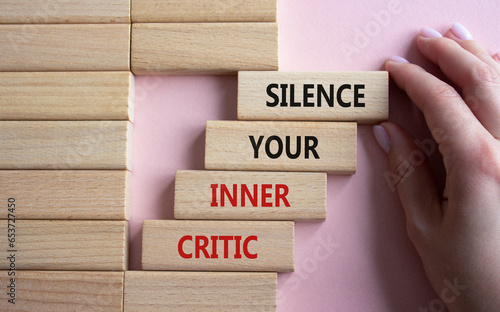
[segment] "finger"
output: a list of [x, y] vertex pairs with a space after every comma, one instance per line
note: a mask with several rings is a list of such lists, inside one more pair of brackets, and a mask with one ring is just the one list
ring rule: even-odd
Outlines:
[[493, 59], [499, 63], [500, 63], [500, 50], [496, 52], [492, 57]]
[[500, 66], [486, 50], [478, 41], [472, 40], [472, 36], [468, 30], [462, 25], [458, 23], [454, 23], [450, 29], [445, 33], [444, 37], [451, 39], [459, 44], [461, 47], [477, 57], [479, 59], [491, 66], [500, 74]]
[[438, 187], [427, 162], [427, 158], [422, 149], [417, 146], [416, 141], [399, 126], [390, 122], [386, 122], [374, 127], [374, 133], [377, 140], [383, 149], [389, 154], [390, 172], [386, 174], [387, 181], [397, 190], [404, 208], [407, 221], [407, 226], [410, 237], [416, 243], [414, 240], [426, 235], [430, 231], [437, 228], [441, 222], [443, 215], [441, 207], [441, 200], [438, 194]]
[[[418, 45], [423, 54], [432, 61], [439, 65], [444, 74], [455, 83], [463, 89], [463, 97], [466, 102], [484, 127], [496, 138], [500, 138], [500, 124], [497, 122], [500, 117], [500, 75], [494, 68], [463, 48], [456, 42], [448, 38], [430, 37], [419, 36], [418, 41]], [[491, 63], [494, 60], [488, 55]]]
[[439, 145], [445, 160], [448, 159], [447, 155], [461, 155], [466, 152], [470, 142], [473, 142], [475, 134], [481, 127], [479, 123], [460, 96], [452, 87], [425, 71], [417, 65], [399, 62], [394, 58], [386, 63], [386, 68], [397, 85], [404, 90], [405, 90], [410, 98], [424, 114], [428, 126], [432, 134]]
[[[485, 55], [481, 55], [482, 59], [490, 59], [486, 62], [464, 48], [457, 42], [449, 38], [441, 37], [425, 37], [420, 35], [417, 42], [420, 50], [426, 57], [438, 65], [446, 76], [462, 88], [465, 88], [479, 84], [489, 83], [496, 87], [500, 84], [500, 76], [496, 69], [498, 64], [494, 62], [492, 57], [485, 51], [483, 51]], [[471, 41], [461, 44], [471, 49], [473, 45], [476, 46], [475, 53], [480, 54], [477, 41]], [[494, 69], [491, 65], [494, 65]]]

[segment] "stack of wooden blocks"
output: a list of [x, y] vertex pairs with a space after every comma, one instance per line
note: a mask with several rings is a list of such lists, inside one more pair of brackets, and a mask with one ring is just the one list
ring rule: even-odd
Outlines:
[[[326, 72], [316, 73], [278, 72], [278, 36], [276, 0], [229, 1], [225, 0], [70, 0], [44, 7], [33, 4], [31, 0], [5, 0], [0, 3], [0, 71], [0, 170], [0, 193], [6, 197], [5, 243], [0, 251], [1, 284], [10, 290], [0, 304], [1, 310], [64, 311], [276, 311], [277, 272], [289, 272], [294, 270], [294, 221], [323, 221], [326, 217], [326, 173], [353, 174], [356, 169], [357, 123], [375, 123], [388, 118], [388, 78], [386, 72]], [[127, 271], [127, 221], [129, 216], [131, 127], [133, 116], [133, 77], [130, 70], [136, 75], [161, 74], [238, 74], [238, 121], [208, 121], [206, 127], [205, 171], [177, 171], [175, 185], [175, 220], [146, 220], [143, 225], [143, 271]]]
[[130, 71], [130, 7], [128, 0], [96, 1], [62, 1], [2, 0], [0, 6], [0, 191], [2, 198], [2, 234], [0, 246], [0, 282], [3, 291], [0, 302], [0, 311], [123, 311], [123, 272], [128, 269], [128, 225], [130, 200], [131, 138], [132, 131], [134, 78]]
[[[150, 220], [143, 223], [143, 255], [142, 268], [149, 271], [126, 271], [124, 297], [126, 311], [274, 311], [276, 307], [276, 272], [293, 270], [293, 223], [264, 221], [199, 221], [204, 219], [275, 220], [280, 208], [261, 209], [259, 201], [263, 200], [271, 202], [274, 195], [264, 199], [260, 199], [260, 187], [247, 184], [277, 183], [281, 180], [269, 174], [247, 174], [240, 172], [203, 172], [183, 171], [176, 174], [175, 215], [176, 219], [198, 219], [194, 220]], [[132, 71], [137, 75], [160, 74], [233, 74], [243, 70], [278, 70], [278, 29], [276, 21], [276, 0], [231, 1], [223, 0], [184, 0], [170, 1], [148, 0], [132, 0], [132, 40], [131, 61]], [[240, 186], [246, 184], [251, 188], [248, 192], [254, 195], [246, 210], [241, 207]], [[222, 191], [232, 197], [225, 205], [223, 196], [220, 203], [211, 202], [212, 191], [216, 194]], [[274, 186], [265, 184], [265, 192], [270, 194]], [[280, 196], [286, 196], [285, 189], [279, 188]]]
[[277, 272], [294, 271], [294, 221], [321, 221], [326, 219], [326, 173], [351, 174], [356, 170], [357, 123], [375, 123], [388, 118], [388, 78], [386, 72], [344, 73], [300, 73], [278, 72], [278, 32], [275, 0], [254, 1], [182, 1], [133, 1], [132, 20], [140, 23], [132, 25], [132, 69], [135, 74], [238, 74], [238, 121], [208, 121], [206, 127], [205, 171], [180, 171], [176, 172], [174, 215], [176, 220], [145, 220], [143, 226], [142, 271], [125, 272], [125, 311], [276, 311]]

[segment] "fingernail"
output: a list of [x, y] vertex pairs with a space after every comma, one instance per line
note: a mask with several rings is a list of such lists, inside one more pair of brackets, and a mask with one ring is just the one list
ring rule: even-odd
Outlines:
[[399, 63], [409, 63], [409, 61], [402, 57], [398, 56], [394, 56], [396, 55], [392, 56], [388, 59], [391, 61]]
[[420, 34], [424, 37], [431, 38], [442, 37], [442, 35], [437, 31], [431, 28], [430, 28], [425, 27], [420, 30]]
[[472, 36], [468, 30], [461, 24], [457, 22], [451, 25], [451, 32], [458, 38], [462, 40], [472, 40]]
[[499, 50], [494, 54], [494, 58], [495, 56], [499, 61], [500, 59], [500, 50]]
[[376, 139], [376, 140], [382, 149], [387, 153], [389, 153], [391, 146], [391, 140], [389, 135], [387, 131], [382, 126], [376, 125], [373, 128], [373, 132]]

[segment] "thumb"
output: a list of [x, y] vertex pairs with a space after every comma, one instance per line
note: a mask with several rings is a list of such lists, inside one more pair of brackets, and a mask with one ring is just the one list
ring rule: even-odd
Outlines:
[[408, 233], [411, 239], [418, 249], [420, 239], [427, 237], [430, 231], [436, 228], [441, 223], [442, 217], [441, 201], [438, 192], [437, 184], [428, 164], [426, 155], [409, 134], [396, 124], [389, 122], [384, 122], [379, 126], [375, 126], [373, 130], [376, 139], [380, 146], [388, 153], [390, 166], [390, 171], [386, 173], [386, 178], [393, 189], [397, 191], [405, 211]]

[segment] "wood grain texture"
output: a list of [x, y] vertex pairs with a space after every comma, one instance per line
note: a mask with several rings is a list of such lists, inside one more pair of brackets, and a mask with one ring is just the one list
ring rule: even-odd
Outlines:
[[132, 50], [131, 60], [132, 72], [137, 75], [176, 74], [231, 74], [243, 70], [278, 70], [278, 30], [277, 23], [179, 23], [157, 24], [138, 24], [132, 25]]
[[5, 24], [52, 23], [126, 23], [130, 22], [130, 0], [73, 0], [45, 1], [23, 0], [2, 0], [0, 3], [0, 23]]
[[0, 120], [129, 120], [133, 121], [133, 114], [134, 76], [129, 72], [0, 72]]
[[216, 272], [154, 272], [126, 271], [125, 275], [124, 312], [135, 312], [139, 311], [186, 312], [204, 311], [208, 312], [233, 311], [243, 312], [266, 311], [276, 311], [276, 273], [238, 273]]
[[0, 169], [131, 169], [132, 134], [132, 123], [125, 121], [0, 121]]
[[[275, 172], [211, 171], [186, 171], [182, 170], [176, 172], [175, 181], [175, 197], [174, 214], [176, 219], [221, 220], [302, 220], [317, 221], [326, 219], [326, 182], [327, 178], [325, 173]], [[236, 186], [237, 192], [233, 192]]]
[[124, 312], [134, 312], [139, 311], [160, 312], [186, 312], [203, 311], [207, 312], [236, 311], [240, 312], [269, 311], [276, 311], [276, 295], [277, 273], [237, 273], [215, 272], [154, 272], [126, 271], [125, 276], [124, 303]]
[[14, 304], [7, 301], [12, 298], [7, 294], [10, 288], [5, 288], [0, 297], [0, 311], [47, 312], [64, 311], [99, 312], [121, 312], [123, 308], [123, 288], [124, 272], [85, 272], [53, 271], [49, 272], [39, 271], [22, 271], [18, 270], [13, 277], [8, 276], [8, 271], [0, 271], [0, 284], [7, 286], [11, 284], [10, 278], [15, 278], [16, 299]]
[[[110, 270], [126, 270], [128, 266], [128, 221], [64, 221], [34, 220], [22, 220], [16, 219], [15, 223], [4, 220], [0, 221], [2, 231], [8, 234], [8, 228], [13, 229], [12, 225], [15, 225], [15, 241], [14, 246], [10, 246], [6, 236], [1, 244], [0, 257], [5, 260], [0, 262], [0, 269], [9, 269], [9, 262], [8, 258], [12, 253], [16, 253], [16, 269], [21, 270]], [[17, 207], [16, 211], [22, 209]]]
[[0, 51], [2, 51], [2, 62], [0, 62], [0, 71], [21, 72], [26, 71], [30, 72], [35, 71], [129, 71], [130, 43], [130, 24], [25, 24], [21, 25], [0, 25]]
[[[252, 170], [267, 171], [271, 170], [280, 171], [315, 171], [339, 174], [352, 174], [356, 171], [357, 143], [357, 130], [356, 123], [348, 122], [289, 122], [229, 121], [208, 121], [206, 129], [205, 168], [211, 170]], [[287, 150], [292, 155], [288, 156]], [[271, 156], [265, 151], [268, 150]], [[258, 151], [256, 156], [256, 146]], [[289, 137], [287, 145], [287, 136]]]
[[277, 11], [277, 0], [132, 0], [132, 20], [134, 23], [153, 22], [157, 23], [174, 22], [185, 22], [189, 23], [198, 22], [275, 22]]
[[[14, 198], [17, 208], [15, 216], [20, 219], [44, 219], [48, 220], [56, 219], [91, 220], [129, 220], [130, 213], [131, 173], [125, 170], [109, 170], [105, 171], [83, 170], [8, 170], [0, 172], [0, 194], [6, 198]], [[0, 218], [7, 218], [7, 214], [0, 214]]]
[[[284, 272], [293, 271], [294, 265], [294, 223], [289, 221], [191, 221], [169, 220], [146, 220], [143, 224], [143, 239], [142, 266], [143, 270], [202, 271], [259, 271]], [[213, 245], [212, 236], [222, 237], [228, 236], [233, 239], [226, 242], [220, 240]], [[205, 254], [202, 250], [196, 251], [195, 245], [204, 245], [203, 237], [207, 238]], [[252, 258], [244, 252], [246, 243], [246, 250], [257, 258]], [[190, 258], [183, 257], [180, 251], [186, 254], [191, 254]], [[192, 240], [184, 240], [186, 236], [191, 236]], [[217, 259], [212, 255], [217, 254]], [[236, 257], [239, 253], [241, 258]], [[238, 236], [242, 237], [237, 241]]]
[[[383, 71], [365, 72], [239, 72], [238, 79], [238, 120], [287, 120], [310, 121], [355, 121], [359, 123], [375, 124], [388, 119], [389, 112], [388, 93], [388, 73]], [[353, 98], [360, 96], [357, 101]], [[280, 98], [278, 102], [274, 97]], [[276, 86], [267, 89], [274, 84]], [[269, 91], [274, 95], [268, 95]], [[303, 98], [306, 93], [307, 99]], [[325, 91], [327, 96], [323, 96]]]

